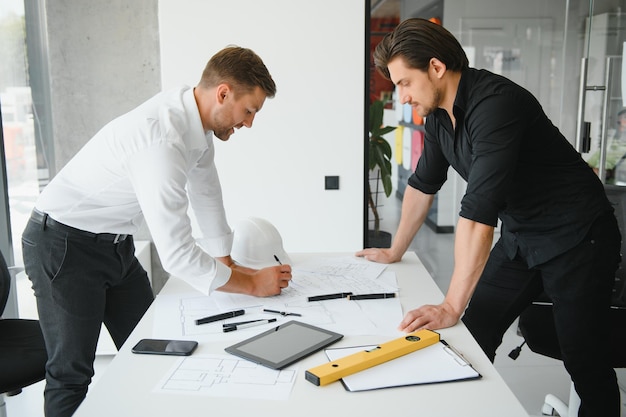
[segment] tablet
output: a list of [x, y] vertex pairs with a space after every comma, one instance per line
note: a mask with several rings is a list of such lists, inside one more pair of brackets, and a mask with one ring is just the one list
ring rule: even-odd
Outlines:
[[281, 369], [341, 339], [343, 335], [298, 321], [290, 321], [274, 328], [226, 348], [225, 351], [229, 353], [273, 369]]

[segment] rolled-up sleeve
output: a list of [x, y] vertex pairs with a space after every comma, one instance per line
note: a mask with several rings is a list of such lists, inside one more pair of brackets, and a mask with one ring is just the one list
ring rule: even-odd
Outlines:
[[427, 123], [425, 130], [424, 148], [422, 154], [419, 159], [414, 173], [408, 178], [408, 185], [426, 194], [436, 194], [443, 185], [447, 179], [447, 173], [450, 165], [436, 139], [438, 137], [433, 124]]

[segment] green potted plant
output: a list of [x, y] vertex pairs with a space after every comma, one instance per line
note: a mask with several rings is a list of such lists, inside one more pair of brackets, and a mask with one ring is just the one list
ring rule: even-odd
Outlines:
[[[376, 172], [377, 178], [382, 184], [385, 195], [389, 197], [392, 191], [392, 150], [390, 144], [382, 137], [397, 128], [393, 126], [383, 126], [384, 102], [379, 99], [371, 103], [369, 111], [369, 158], [368, 165], [370, 172]], [[391, 243], [391, 233], [380, 231], [380, 215], [378, 211], [377, 197], [378, 185], [373, 190], [370, 184], [370, 180], [367, 180], [368, 203], [374, 217], [374, 229], [369, 231], [368, 236], [368, 246], [375, 247], [389, 247]]]

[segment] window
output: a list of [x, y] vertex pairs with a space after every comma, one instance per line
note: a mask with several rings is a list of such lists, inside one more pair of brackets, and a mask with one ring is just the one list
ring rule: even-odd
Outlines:
[[[35, 202], [40, 191], [40, 184], [47, 182], [48, 172], [46, 160], [42, 151], [45, 139], [37, 110], [38, 106], [34, 106], [31, 85], [32, 74], [43, 72], [37, 65], [38, 60], [30, 60], [27, 45], [27, 27], [23, 0], [3, 0], [0, 4], [0, 106], [5, 155], [7, 191], [0, 194], [8, 196], [8, 201], [10, 224], [8, 232], [0, 236], [1, 247], [8, 264], [23, 265], [21, 246], [21, 236]], [[19, 296], [20, 316], [25, 317], [33, 316], [30, 308], [34, 308], [29, 282], [23, 274], [18, 279], [17, 287]], [[29, 301], [23, 302], [24, 297]]]

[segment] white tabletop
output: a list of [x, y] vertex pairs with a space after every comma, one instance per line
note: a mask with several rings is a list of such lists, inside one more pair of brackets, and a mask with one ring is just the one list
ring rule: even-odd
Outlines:
[[[153, 304], [99, 380], [91, 387], [87, 397], [75, 414], [76, 417], [119, 416], [182, 416], [189, 417], [210, 415], [224, 417], [261, 416], [276, 417], [337, 416], [347, 414], [362, 417], [380, 417], [408, 415], [464, 417], [529, 416], [462, 323], [451, 328], [440, 330], [441, 337], [458, 349], [482, 376], [479, 380], [412, 386], [360, 392], [347, 392], [339, 382], [320, 387], [305, 380], [304, 371], [327, 361], [323, 352], [317, 352], [299, 363], [300, 374], [287, 401], [222, 398], [158, 393], [154, 391], [155, 384], [164, 377], [179, 358], [164, 356], [132, 354], [130, 350], [139, 339], [152, 336], [155, 312]], [[423, 304], [434, 304], [442, 301], [443, 295], [415, 254], [407, 252], [401, 262], [387, 266], [389, 270], [395, 271], [399, 287], [400, 301], [404, 312]], [[362, 336], [346, 336], [332, 347], [380, 343], [388, 341], [390, 337]], [[195, 291], [181, 280], [172, 277], [167, 283], [160, 294], [183, 295]], [[224, 342], [201, 343], [194, 354], [223, 354], [226, 346], [232, 344], [232, 339]], [[347, 254], [290, 254], [294, 263], [315, 257], [338, 256]]]

